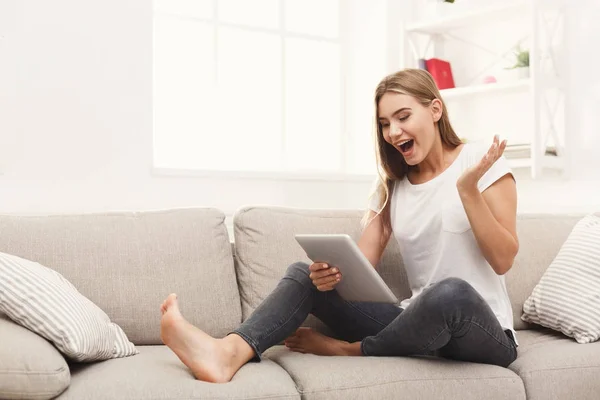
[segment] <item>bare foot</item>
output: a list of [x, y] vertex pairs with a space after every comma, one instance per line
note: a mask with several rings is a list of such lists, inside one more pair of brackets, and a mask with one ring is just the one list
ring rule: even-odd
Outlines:
[[291, 350], [297, 352], [328, 356], [341, 356], [360, 355], [360, 353], [355, 355], [354, 345], [344, 341], [342, 341], [329, 337], [317, 332], [311, 328], [301, 327], [292, 335], [285, 340], [285, 345]]
[[[253, 352], [247, 352], [252, 349], [244, 341], [243, 345], [231, 335], [223, 339], [217, 339], [210, 336], [184, 319], [179, 309], [176, 294], [170, 294], [161, 306], [162, 317], [161, 322], [161, 339], [193, 373], [196, 379], [209, 382], [220, 383], [229, 382], [239, 368], [253, 356]], [[243, 348], [244, 343], [249, 349]]]

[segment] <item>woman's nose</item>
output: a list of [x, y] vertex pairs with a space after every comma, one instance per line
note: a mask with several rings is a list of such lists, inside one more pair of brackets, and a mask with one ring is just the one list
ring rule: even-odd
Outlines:
[[390, 127], [390, 136], [393, 137], [397, 137], [401, 135], [402, 134], [402, 130], [399, 125], [393, 124]]

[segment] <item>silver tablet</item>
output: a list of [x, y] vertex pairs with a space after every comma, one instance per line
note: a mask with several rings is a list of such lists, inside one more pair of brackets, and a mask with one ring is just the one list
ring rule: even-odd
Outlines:
[[399, 304], [398, 300], [350, 236], [346, 234], [296, 234], [295, 238], [313, 262], [325, 262], [331, 267], [336, 266], [342, 274], [342, 279], [335, 287], [341, 297], [348, 301], [377, 302]]

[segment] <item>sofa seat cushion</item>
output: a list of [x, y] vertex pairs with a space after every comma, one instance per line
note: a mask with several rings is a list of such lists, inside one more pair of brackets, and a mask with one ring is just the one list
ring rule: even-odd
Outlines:
[[326, 357], [307, 354], [294, 353], [282, 346], [276, 346], [266, 352], [264, 356], [278, 363], [290, 374], [303, 398], [307, 400], [320, 399], [463, 399], [525, 399], [525, 393], [522, 381], [514, 372], [505, 368], [489, 365], [461, 362], [429, 357]]
[[139, 354], [134, 357], [116, 359], [90, 364], [71, 364], [71, 386], [57, 399], [89, 400], [130, 399], [168, 399], [172, 400], [197, 399], [255, 399], [259, 398], [280, 399], [300, 399], [294, 383], [286, 372], [274, 362], [266, 360], [259, 363], [253, 362], [242, 367], [230, 382], [225, 384], [214, 384], [196, 380], [188, 369], [168, 347], [161, 345], [156, 346], [138, 346]]
[[0, 399], [31, 399], [40, 400], [53, 398], [61, 393], [70, 385], [70, 374], [68, 366], [64, 358], [52, 344], [40, 336], [13, 322], [6, 316], [0, 313]]
[[518, 358], [508, 367], [521, 377], [524, 383], [528, 399], [597, 399], [600, 392], [600, 342], [580, 344], [573, 339], [553, 330], [543, 328], [538, 330], [529, 330], [517, 331], [519, 341]]

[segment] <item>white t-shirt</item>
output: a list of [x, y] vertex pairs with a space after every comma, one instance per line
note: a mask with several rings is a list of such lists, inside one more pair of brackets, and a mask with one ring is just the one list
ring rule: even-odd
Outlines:
[[[472, 144], [465, 144], [457, 157], [449, 167], [433, 179], [422, 184], [411, 184], [407, 178], [395, 182], [391, 195], [391, 222], [393, 233], [399, 245], [413, 296], [402, 301], [400, 307], [405, 308], [430, 285], [450, 277], [460, 278], [470, 283], [487, 302], [495, 314], [503, 329], [510, 329], [516, 338], [513, 326], [513, 314], [506, 287], [504, 276], [497, 275], [484, 257], [477, 244], [456, 187], [457, 180], [466, 169], [480, 161], [488, 148]], [[478, 182], [479, 191], [482, 192], [503, 176], [512, 172], [503, 155]], [[378, 197], [374, 195], [368, 207], [377, 212], [379, 208]]]

